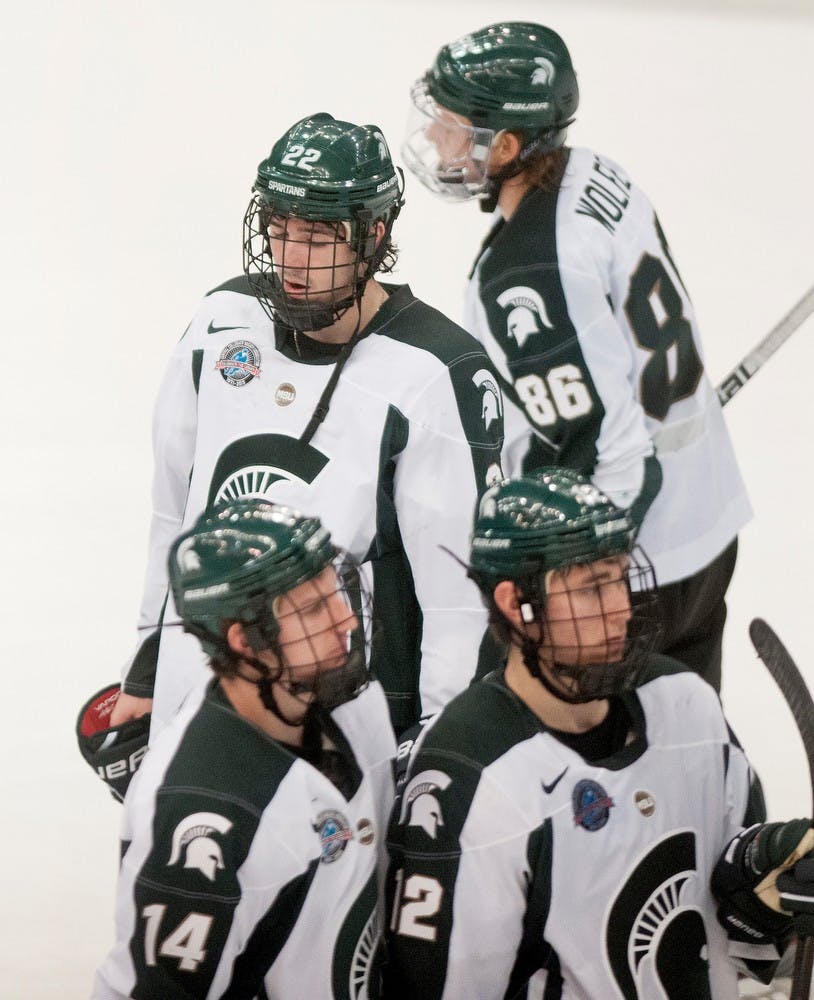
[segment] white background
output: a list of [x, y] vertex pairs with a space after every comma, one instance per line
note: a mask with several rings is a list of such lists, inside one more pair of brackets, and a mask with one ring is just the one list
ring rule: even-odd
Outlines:
[[[111, 939], [119, 809], [79, 757], [72, 732], [79, 703], [117, 674], [132, 645], [143, 571], [149, 508], [151, 405], [166, 358], [204, 292], [241, 269], [241, 221], [256, 167], [279, 134], [299, 117], [318, 111], [380, 125], [396, 152], [406, 116], [408, 87], [444, 41], [500, 18], [541, 19], [565, 35], [577, 69], [583, 99], [570, 142], [591, 145], [624, 164], [654, 200], [702, 322], [708, 370], [716, 383], [812, 284], [812, 125], [814, 18], [809, 14], [680, 11], [619, 4], [500, 2], [243, 2], [144, 0], [139, 4], [80, 2], [17, 4], [0, 40], [0, 166], [3, 363], [0, 603], [4, 694], [0, 839], [0, 998], [82, 998]], [[765, 782], [773, 818], [805, 813], [812, 807], [807, 771], [789, 714], [748, 642], [746, 627], [756, 614], [770, 620], [814, 683], [811, 432], [812, 321], [808, 322], [726, 410], [757, 516], [745, 532], [731, 598], [724, 664], [726, 709]], [[407, 205], [395, 232], [403, 251], [398, 279], [458, 320], [465, 273], [486, 222], [474, 205], [446, 207], [408, 180]]]

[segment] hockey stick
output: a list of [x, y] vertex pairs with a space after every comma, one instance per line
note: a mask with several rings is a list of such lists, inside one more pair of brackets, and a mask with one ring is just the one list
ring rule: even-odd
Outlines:
[[721, 405], [724, 406], [763, 365], [805, 320], [814, 310], [814, 286], [812, 286], [792, 308], [715, 388]]
[[[797, 725], [807, 759], [812, 787], [812, 809], [814, 809], [814, 701], [798, 668], [783, 644], [768, 624], [763, 619], [755, 618], [749, 626], [749, 634], [756, 651], [779, 687]], [[797, 942], [790, 1000], [809, 1000], [814, 958], [814, 936], [800, 936]]]

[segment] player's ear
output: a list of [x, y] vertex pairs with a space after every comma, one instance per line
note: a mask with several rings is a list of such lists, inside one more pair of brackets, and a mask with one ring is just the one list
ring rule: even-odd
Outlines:
[[239, 622], [233, 622], [227, 627], [225, 638], [230, 649], [238, 656], [242, 658], [254, 655], [254, 651], [249, 642], [243, 625]]
[[494, 597], [495, 605], [501, 613], [511, 624], [520, 627], [523, 621], [523, 616], [521, 606], [522, 598], [518, 591], [516, 585], [511, 581], [505, 580], [498, 583], [494, 590]]
[[488, 166], [490, 171], [494, 171], [514, 161], [518, 156], [522, 148], [522, 144], [518, 135], [508, 130], [502, 130], [494, 137], [490, 149]]

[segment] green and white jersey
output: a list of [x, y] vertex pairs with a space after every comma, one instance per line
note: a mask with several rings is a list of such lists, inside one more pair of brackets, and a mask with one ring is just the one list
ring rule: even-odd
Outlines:
[[92, 1000], [219, 998], [281, 1000], [304, 996], [316, 1000], [367, 1000], [378, 995], [378, 945], [387, 817], [393, 801], [392, 765], [395, 743], [382, 690], [377, 681], [334, 712], [327, 734], [349, 764], [347, 796], [313, 765], [298, 757], [237, 714], [215, 682], [200, 686], [152, 745], [126, 796], [122, 832], [123, 855], [117, 890], [116, 943], [97, 973]]
[[124, 687], [132, 694], [151, 695], [157, 656], [153, 732], [166, 723], [205, 668], [198, 642], [175, 627], [155, 628], [178, 620], [167, 590], [167, 547], [211, 502], [245, 496], [281, 501], [322, 519], [336, 543], [369, 565], [380, 632], [374, 640], [374, 669], [386, 690], [395, 727], [400, 729], [438, 710], [469, 683], [476, 667], [487, 618], [477, 589], [442, 545], [463, 558], [476, 502], [491, 480], [499, 477], [503, 432], [502, 401], [493, 367], [475, 339], [402, 287], [394, 289], [353, 349], [331, 397], [329, 412], [309, 441], [300, 440], [335, 369], [336, 355], [300, 337], [301, 357], [290, 331], [275, 330], [242, 277], [209, 293], [174, 352], [158, 396], [154, 420], [155, 470], [149, 560], [140, 623], [142, 642]]
[[[623, 699], [632, 723], [630, 742], [608, 757], [592, 764], [546, 729], [496, 672], [467, 690], [427, 725], [417, 744], [396, 804], [388, 836], [391, 861], [387, 885], [389, 962], [386, 995], [393, 1000], [490, 1000], [538, 997], [547, 1000], [728, 1000], [737, 996], [736, 973], [709, 887], [710, 874], [728, 841], [745, 824], [751, 777], [747, 761], [728, 729], [714, 690], [692, 672], [662, 674]], [[654, 663], [676, 665], [661, 656]]]
[[[707, 377], [695, 314], [655, 212], [645, 195], [616, 163], [586, 148], [571, 149], [562, 184], [557, 192], [531, 191], [507, 223], [498, 215], [477, 262], [467, 292], [465, 325], [483, 344], [506, 384], [506, 474], [516, 475], [543, 464], [562, 464], [587, 473], [616, 502], [627, 506], [635, 499], [643, 524], [639, 540], [654, 564], [661, 584], [693, 576], [721, 553], [752, 514], [715, 390]], [[662, 473], [650, 458], [655, 453]]]

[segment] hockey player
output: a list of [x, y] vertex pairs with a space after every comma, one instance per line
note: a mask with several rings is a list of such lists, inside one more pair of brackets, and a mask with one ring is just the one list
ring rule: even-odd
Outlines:
[[154, 741], [126, 796], [122, 835], [123, 856], [117, 892], [116, 944], [97, 973], [93, 1000], [119, 1000], [126, 997], [205, 998], [305, 997], [328, 1000], [378, 995], [378, 895], [388, 811], [393, 799], [392, 770], [395, 742], [381, 685], [367, 674], [364, 645], [369, 610], [357, 566], [338, 552], [320, 521], [278, 504], [240, 500], [205, 513], [172, 546], [168, 572], [180, 620], [207, 652], [215, 677], [188, 697], [183, 708]]
[[373, 125], [357, 126], [322, 113], [305, 118], [287, 130], [260, 164], [244, 224], [244, 274], [209, 293], [174, 352], [158, 396], [154, 422], [154, 508], [146, 584], [140, 616], [141, 642], [112, 715], [113, 726], [152, 707], [152, 733], [161, 729], [204, 668], [192, 640], [156, 627], [173, 612], [166, 602], [165, 554], [172, 538], [208, 505], [243, 496], [276, 499], [320, 515], [339, 545], [370, 565], [379, 630], [374, 638], [373, 665], [386, 690], [394, 724], [399, 731], [437, 710], [470, 681], [487, 621], [475, 586], [457, 578], [439, 543], [465, 545], [468, 527], [460, 511], [470, 511], [490, 481], [501, 476], [502, 400], [492, 365], [475, 339], [411, 294], [409, 287], [380, 284], [375, 275], [392, 268], [396, 255], [390, 232], [402, 205], [402, 186], [383, 134]]
[[484, 210], [496, 210], [467, 287], [465, 326], [484, 344], [501, 377], [506, 401], [506, 473], [517, 476], [542, 465], [556, 464], [584, 471], [616, 502], [632, 510], [657, 573], [666, 619], [661, 649], [697, 670], [719, 690], [726, 590], [735, 566], [737, 533], [752, 515], [716, 395], [706, 375], [696, 317], [652, 204], [618, 164], [589, 148], [569, 148], [564, 143], [578, 106], [577, 80], [565, 42], [551, 29], [534, 23], [500, 22], [442, 46], [431, 68], [413, 85], [413, 117], [403, 149], [404, 161], [426, 186], [450, 202], [476, 198]]
[[[482, 498], [471, 541], [470, 572], [482, 590], [495, 628], [510, 644], [507, 664], [459, 696], [423, 728], [397, 796], [389, 833], [387, 997], [487, 1000], [530, 995], [553, 998], [623, 997], [627, 1000], [720, 1000], [737, 997], [737, 975], [724, 925], [737, 940], [732, 952], [767, 981], [792, 929], [793, 918], [771, 909], [754, 892], [759, 882], [796, 852], [798, 857], [814, 844], [808, 819], [743, 829], [763, 812], [744, 754], [727, 727], [715, 692], [692, 671], [650, 650], [658, 627], [652, 566], [633, 541], [635, 528], [629, 512], [614, 506], [587, 478], [555, 467], [493, 487]], [[709, 883], [715, 871], [721, 918]], [[739, 838], [716, 867], [731, 838]], [[631, 589], [640, 596], [632, 612]]]

